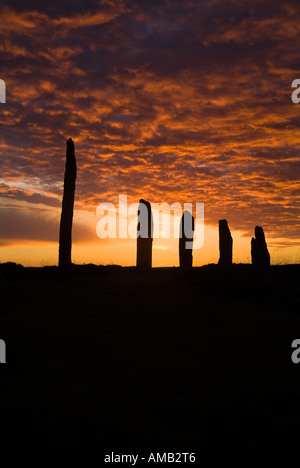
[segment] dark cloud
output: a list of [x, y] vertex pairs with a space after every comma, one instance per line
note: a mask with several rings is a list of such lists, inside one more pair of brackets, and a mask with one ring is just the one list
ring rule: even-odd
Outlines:
[[[12, 205], [13, 206], [0, 207], [0, 216], [1, 220], [0, 229], [0, 236], [2, 245], [8, 246], [18, 241], [53, 242], [57, 243], [59, 236], [59, 214], [43, 208], [35, 209]], [[93, 241], [95, 242], [96, 238], [95, 230], [89, 225], [83, 224], [75, 220], [73, 232], [73, 243], [79, 243]]]

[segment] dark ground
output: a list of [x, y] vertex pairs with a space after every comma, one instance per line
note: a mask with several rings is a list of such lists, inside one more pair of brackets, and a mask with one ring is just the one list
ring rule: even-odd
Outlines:
[[265, 273], [256, 272], [251, 265], [235, 265], [229, 270], [221, 270], [215, 265], [196, 268], [188, 275], [184, 275], [176, 268], [154, 269], [150, 274], [139, 274], [134, 268], [83, 266], [75, 266], [72, 279], [61, 279], [55, 267], [25, 268], [12, 264], [0, 265], [5, 282], [1, 292], [0, 336], [7, 344], [7, 364], [1, 367], [1, 386], [4, 391], [1, 419], [2, 435], [1, 446], [96, 446], [107, 452], [137, 453], [141, 448], [151, 452], [156, 450], [193, 451], [206, 447], [298, 446], [300, 427], [300, 365], [291, 363], [292, 341], [300, 337], [299, 277], [300, 265], [273, 266]]

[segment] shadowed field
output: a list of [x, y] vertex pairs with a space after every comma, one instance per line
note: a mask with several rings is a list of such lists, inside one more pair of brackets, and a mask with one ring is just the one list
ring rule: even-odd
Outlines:
[[12, 264], [3, 264], [0, 268], [5, 279], [1, 294], [0, 336], [7, 344], [7, 364], [1, 367], [1, 385], [5, 391], [5, 412], [2, 416], [2, 427], [6, 427], [4, 440], [8, 446], [37, 445], [48, 447], [80, 444], [85, 446], [96, 445], [104, 449], [117, 451], [122, 447], [153, 451], [159, 448], [177, 450], [197, 449], [208, 446], [288, 446], [297, 443], [300, 418], [300, 366], [291, 362], [292, 341], [300, 337], [299, 292], [300, 265], [273, 266], [264, 273], [256, 272], [251, 265], [234, 265], [228, 270], [212, 265], [196, 268], [184, 276], [177, 268], [164, 268], [141, 274], [135, 268], [84, 266], [73, 266], [73, 279], [60, 278], [56, 267], [26, 268]]

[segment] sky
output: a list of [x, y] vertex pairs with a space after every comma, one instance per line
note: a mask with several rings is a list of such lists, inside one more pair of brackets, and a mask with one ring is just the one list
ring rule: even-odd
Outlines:
[[[300, 5], [298, 1], [214, 0], [157, 0], [57, 1], [47, 2], [11, 0], [0, 4], [0, 78], [6, 82], [6, 103], [0, 104], [0, 262], [13, 261], [27, 265], [57, 264], [59, 227], [67, 138], [74, 140], [77, 166], [72, 258], [75, 263], [135, 265], [136, 248], [134, 239], [99, 239], [96, 233], [98, 204], [108, 202], [118, 205], [119, 195], [127, 194], [129, 204], [143, 198], [152, 203], [204, 203], [205, 223], [204, 246], [194, 251], [194, 266], [218, 261], [218, 219], [227, 219], [234, 241], [234, 262], [250, 262], [250, 243], [256, 224], [263, 227], [273, 263], [300, 263], [300, 230], [299, 207], [300, 196], [299, 123], [300, 104], [292, 103], [292, 80], [300, 78]], [[155, 239], [153, 246], [153, 266], [178, 266], [178, 239]]]

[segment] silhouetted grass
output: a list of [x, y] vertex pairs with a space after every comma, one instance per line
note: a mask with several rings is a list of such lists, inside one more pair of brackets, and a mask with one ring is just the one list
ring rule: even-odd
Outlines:
[[299, 293], [299, 265], [273, 266], [268, 271], [258, 272], [249, 265], [233, 265], [229, 270], [212, 265], [196, 268], [184, 275], [178, 268], [160, 268], [141, 274], [133, 267], [83, 265], [73, 267], [73, 277], [66, 279], [61, 277], [56, 267], [28, 268], [13, 264], [0, 265], [5, 282], [1, 297], [1, 337], [7, 343], [7, 364], [1, 367], [6, 410], [2, 417], [8, 446], [38, 445], [48, 447], [79, 444], [86, 446], [97, 445], [116, 451], [122, 447], [153, 450], [170, 447], [177, 451], [213, 446], [288, 446], [297, 442], [300, 411], [299, 400], [300, 389], [299, 368], [291, 362], [291, 342], [300, 336]]

